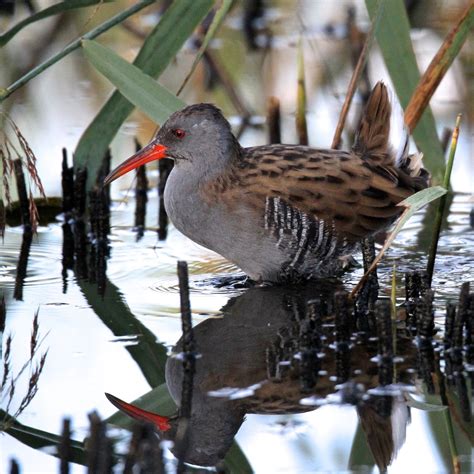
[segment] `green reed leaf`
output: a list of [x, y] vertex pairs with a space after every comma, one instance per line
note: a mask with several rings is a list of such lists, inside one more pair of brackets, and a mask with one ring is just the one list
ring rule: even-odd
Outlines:
[[[2, 410], [0, 410], [0, 417], [4, 425], [0, 424], [0, 431], [4, 431], [22, 443], [34, 449], [42, 449], [54, 446], [58, 447], [61, 443], [61, 436], [56, 434], [34, 428], [20, 423], [11, 417]], [[79, 464], [86, 465], [87, 459], [84, 444], [78, 441], [71, 440], [70, 453], [70, 461]], [[58, 457], [55, 451], [51, 451], [52, 455]]]
[[[212, 0], [177, 0], [170, 5], [158, 24], [149, 35], [145, 41], [133, 64], [144, 73], [156, 78], [162, 73], [181, 48], [184, 43], [208, 12], [213, 4]], [[80, 140], [74, 154], [74, 168], [88, 168], [88, 190], [93, 187], [104, 156], [113, 138], [134, 107], [119, 91], [115, 91], [85, 131]]]
[[409, 197], [397, 205], [404, 206], [405, 210], [398, 219], [394, 228], [387, 237], [382, 248], [367, 271], [359, 281], [351, 293], [351, 297], [354, 297], [360, 289], [370, 273], [375, 269], [385, 253], [409, 219], [420, 209], [427, 204], [446, 194], [447, 190], [441, 186], [436, 186], [424, 189]]
[[[440, 235], [443, 218], [446, 209], [447, 201], [447, 196], [445, 195], [441, 199], [437, 210], [430, 249], [429, 253], [427, 269], [428, 279], [431, 285], [437, 251], [438, 243]], [[453, 132], [449, 155], [444, 177], [443, 184], [444, 190], [448, 191], [450, 187], [451, 174], [454, 163], [454, 159], [458, 141], [461, 118], [461, 114], [459, 114], [456, 121], [455, 128]]]
[[87, 302], [94, 312], [116, 337], [135, 335], [139, 341], [135, 344], [127, 344], [125, 348], [139, 367], [150, 386], [155, 387], [163, 383], [165, 379], [165, 367], [167, 356], [167, 350], [165, 346], [157, 341], [156, 336], [134, 316], [130, 309], [123, 300], [123, 296], [117, 287], [107, 280], [105, 286], [105, 292], [103, 296], [99, 295], [96, 284], [80, 280], [78, 284]]
[[127, 62], [111, 50], [93, 41], [83, 41], [83, 49], [87, 58], [96, 69], [114, 84], [124, 97], [144, 112], [154, 121], [161, 124], [168, 118], [171, 113], [184, 107], [186, 104], [165, 88], [158, 83], [150, 76], [144, 73], [137, 67]]

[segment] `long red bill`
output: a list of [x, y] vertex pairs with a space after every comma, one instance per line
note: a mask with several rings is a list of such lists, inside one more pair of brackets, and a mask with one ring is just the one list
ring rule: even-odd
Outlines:
[[166, 157], [167, 147], [163, 145], [153, 142], [151, 143], [126, 160], [112, 171], [104, 180], [104, 185], [107, 185], [119, 177], [136, 168], [146, 163]]
[[105, 395], [112, 404], [117, 408], [122, 411], [129, 416], [137, 420], [150, 422], [158, 428], [162, 432], [169, 430], [171, 426], [169, 422], [169, 417], [161, 416], [148, 411], [142, 409], [131, 404], [127, 403], [108, 393], [105, 393]]

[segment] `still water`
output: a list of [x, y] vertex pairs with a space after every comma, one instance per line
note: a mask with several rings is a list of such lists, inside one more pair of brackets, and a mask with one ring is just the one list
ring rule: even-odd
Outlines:
[[[63, 278], [62, 257], [62, 229], [59, 223], [41, 227], [33, 240], [21, 302], [12, 298], [22, 234], [20, 228], [8, 228], [2, 250], [1, 282], [7, 302], [7, 332], [13, 336], [12, 370], [16, 373], [29, 356], [29, 342], [33, 313], [38, 310], [42, 344], [39, 352], [49, 351], [39, 385], [39, 392], [19, 419], [24, 424], [55, 433], [59, 432], [63, 415], [72, 416], [76, 440], [86, 435], [87, 413], [95, 409], [105, 418], [115, 411], [103, 395], [108, 391], [130, 402], [149, 391], [150, 376], [140, 370], [140, 364], [128, 350], [144, 338], [142, 324], [150, 331], [152, 344], [170, 349], [181, 337], [176, 261], [183, 258], [189, 262], [192, 312], [201, 359], [198, 363], [198, 384], [205, 393], [194, 393], [198, 400], [209, 390], [216, 395], [213, 402], [201, 402], [209, 409], [197, 423], [196, 430], [219, 429], [219, 415], [234, 413], [236, 418], [228, 431], [235, 432], [242, 422], [245, 413], [263, 412], [267, 414], [248, 414], [236, 437], [256, 472], [276, 472], [344, 470], [355, 466], [351, 452], [358, 426], [358, 415], [354, 406], [343, 404], [331, 355], [335, 352], [329, 348], [320, 368], [322, 374], [316, 392], [300, 392], [298, 376], [288, 374], [279, 383], [267, 378], [266, 352], [279, 337], [290, 340], [304, 316], [306, 302], [319, 296], [326, 301], [334, 287], [228, 289], [214, 286], [219, 277], [234, 275], [239, 271], [217, 256], [191, 242], [171, 228], [167, 241], [159, 242], [154, 231], [148, 231], [138, 244], [135, 232], [123, 223], [132, 219], [133, 202], [126, 203], [118, 204], [112, 215], [111, 256], [108, 262], [108, 291], [103, 301], [95, 285], [78, 281], [71, 270]], [[445, 303], [458, 297], [460, 282], [470, 280], [474, 272], [474, 232], [469, 223], [469, 205], [465, 195], [456, 195], [449, 220], [451, 227], [443, 232], [435, 281], [437, 326], [443, 328]], [[410, 466], [416, 456], [423, 456], [426, 473], [450, 468], [439, 420], [430, 419], [438, 413], [411, 408], [411, 423], [406, 426], [406, 440], [392, 466], [392, 472], [400, 472]], [[379, 270], [382, 282], [390, 278], [392, 264], [396, 262], [398, 271], [424, 268], [425, 254], [417, 244], [423, 216], [419, 215], [399, 237]], [[415, 341], [401, 338], [397, 349], [404, 359], [398, 363], [399, 379], [408, 385], [394, 388], [398, 414], [405, 425], [408, 417], [404, 400], [416, 393], [426, 393], [421, 380], [413, 373], [417, 355]], [[2, 439], [2, 460], [4, 467], [10, 455], [19, 458], [26, 472], [53, 472], [56, 461], [49, 455], [27, 447], [6, 434]], [[366, 343], [353, 341], [351, 352], [353, 380], [370, 390], [379, 386], [375, 375], [377, 349]], [[129, 307], [133, 326], [118, 328], [105, 318], [114, 318], [112, 307], [123, 312], [123, 304]], [[180, 383], [179, 362], [168, 363], [167, 381], [172, 393]], [[469, 472], [471, 446], [459, 430], [459, 443]], [[22, 398], [28, 378], [26, 373], [18, 382], [13, 407]], [[357, 269], [337, 285], [349, 288], [363, 274]], [[333, 334], [333, 322], [325, 320], [326, 333]], [[283, 355], [290, 360], [298, 350], [294, 348]], [[403, 301], [404, 293], [399, 281], [398, 300]], [[155, 361], [151, 353], [148, 371], [153, 371]], [[360, 420], [372, 419], [359, 409]], [[387, 292], [388, 281], [381, 293]], [[285, 414], [285, 410], [301, 414]]]

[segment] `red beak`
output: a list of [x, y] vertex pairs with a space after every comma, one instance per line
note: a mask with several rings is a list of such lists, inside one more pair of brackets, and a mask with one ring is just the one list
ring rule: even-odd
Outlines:
[[147, 411], [133, 405], [125, 402], [110, 394], [106, 393], [104, 394], [112, 404], [117, 408], [122, 411], [129, 416], [137, 420], [151, 422], [155, 426], [162, 432], [167, 431], [172, 427], [169, 423], [169, 417], [161, 416]]
[[119, 177], [136, 168], [148, 162], [161, 159], [166, 157], [167, 147], [153, 141], [151, 143], [126, 160], [112, 171], [104, 180], [104, 185], [107, 185]]

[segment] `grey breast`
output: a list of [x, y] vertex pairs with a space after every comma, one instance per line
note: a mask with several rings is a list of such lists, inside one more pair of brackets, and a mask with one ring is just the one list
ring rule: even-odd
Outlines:
[[301, 277], [313, 277], [333, 275], [339, 265], [337, 257], [348, 253], [352, 249], [350, 244], [337, 238], [332, 225], [307, 215], [278, 198], [266, 198], [264, 213], [260, 214], [244, 204], [230, 208], [218, 200], [212, 203], [206, 202], [201, 196], [195, 179], [175, 166], [169, 177], [165, 191], [165, 205], [170, 218], [177, 229], [192, 240], [205, 247], [218, 253], [238, 266], [255, 281], [279, 281]]

